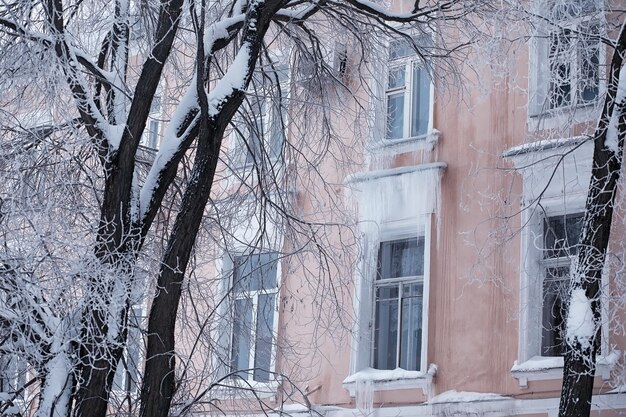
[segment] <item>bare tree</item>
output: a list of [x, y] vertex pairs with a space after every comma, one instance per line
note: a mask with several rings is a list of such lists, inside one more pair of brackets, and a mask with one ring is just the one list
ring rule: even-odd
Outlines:
[[[0, 30], [2, 83], [6, 90], [3, 123], [8, 152], [3, 163], [15, 184], [24, 185], [40, 198], [35, 204], [19, 198], [8, 189], [3, 190], [6, 230], [2, 293], [6, 306], [0, 310], [4, 351], [21, 354], [33, 371], [38, 389], [37, 416], [105, 416], [109, 407], [116, 366], [126, 346], [131, 306], [138, 301], [141, 284], [137, 269], [151, 235], [166, 235], [162, 256], [154, 275], [148, 275], [153, 292], [146, 328], [147, 338], [145, 368], [141, 379], [140, 412], [141, 416], [168, 416], [177, 390], [175, 334], [184, 280], [206, 209], [223, 165], [230, 165], [223, 146], [226, 131], [241, 128], [247, 109], [260, 105], [252, 98], [268, 94], [260, 87], [267, 83], [279, 93], [273, 102], [282, 107], [279, 76], [270, 54], [280, 42], [297, 51], [297, 70], [306, 86], [295, 89], [319, 110], [301, 116], [321, 132], [322, 143], [307, 143], [305, 132], [280, 145], [295, 160], [314, 167], [340, 144], [323, 107], [331, 100], [327, 83], [348, 89], [342, 77], [348, 55], [358, 57], [353, 74], [357, 80], [381, 38], [403, 37], [432, 67], [452, 67], [474, 37], [476, 19], [485, 7], [478, 1], [412, 2], [407, 13], [393, 13], [376, 3], [364, 0], [330, 1], [257, 0], [236, 2], [164, 0], [159, 2], [99, 1], [68, 3], [59, 0], [40, 2], [11, 1], [0, 6]], [[253, 175], [240, 181], [256, 191], [265, 214], [269, 206], [307, 237], [305, 244], [323, 250], [316, 235], [323, 226], [291, 215], [283, 193], [274, 198], [270, 192], [290, 182], [289, 173], [272, 165], [271, 148], [248, 140], [243, 143], [253, 164]], [[141, 138], [158, 98], [159, 83], [175, 83], [175, 78], [184, 80], [178, 94], [167, 94], [173, 110], [155, 159], [142, 157]], [[338, 54], [339, 67], [335, 68], [327, 54], [330, 37], [337, 31], [345, 33], [352, 49]], [[174, 211], [174, 221], [155, 231], [158, 215], [168, 219]], [[51, 177], [60, 181], [60, 189], [51, 192], [46, 181]], [[220, 205], [214, 202], [208, 216], [220, 217]], [[49, 166], [51, 150], [60, 158]], [[11, 234], [21, 223], [26, 225], [18, 235]], [[181, 163], [186, 156], [192, 160], [190, 168]], [[73, 218], [63, 217], [76, 206]], [[38, 175], [26, 181], [23, 173]], [[75, 201], [62, 201], [67, 196], [77, 197]]]
[[[564, 364], [559, 417], [590, 416], [596, 369], [602, 339], [602, 324], [611, 322], [611, 317], [602, 317], [607, 311], [625, 308], [622, 301], [610, 299], [601, 277], [608, 271], [607, 249], [612, 238], [617, 243], [615, 232], [623, 222], [623, 212], [619, 206], [621, 189], [619, 184], [622, 171], [624, 138], [626, 134], [626, 71], [624, 67], [626, 48], [626, 21], [621, 5], [613, 2], [579, 1], [539, 1], [533, 4], [510, 2], [501, 13], [514, 13], [522, 24], [505, 29], [498, 33], [502, 38], [531, 45], [530, 77], [510, 82], [526, 90], [529, 96], [528, 113], [529, 143], [505, 152], [506, 157], [561, 147], [566, 140], [571, 144], [551, 153], [537, 152], [538, 156], [521, 157], [517, 170], [532, 173], [535, 169], [546, 177], [538, 181], [539, 187], [528, 195], [524, 192], [522, 210], [502, 200], [498, 203], [498, 221], [504, 219], [488, 237], [498, 244], [519, 237], [520, 228], [508, 220], [519, 221], [522, 211], [542, 212], [549, 188], [558, 184], [561, 201], [568, 201], [567, 186], [559, 183], [568, 158], [587, 144], [593, 143], [593, 155], [588, 155], [591, 162], [591, 179], [580, 221], [580, 236], [546, 237], [549, 232], [548, 215], [543, 211], [542, 230], [531, 238], [541, 242], [531, 242], [534, 251], [546, 253], [557, 250], [574, 259], [571, 271], [568, 265], [563, 276], [568, 286], [561, 296], [562, 307], [552, 300], [552, 312], [559, 309], [557, 320], [564, 319], [564, 323], [552, 323], [553, 328], [546, 329], [557, 337], [552, 341], [553, 349], [544, 356], [563, 356]], [[496, 68], [508, 77], [514, 78], [510, 68]], [[621, 324], [611, 323], [611, 332], [623, 331]], [[612, 274], [616, 286], [623, 285], [618, 274]], [[523, 222], [521, 228], [532, 228], [531, 222]], [[550, 246], [549, 239], [562, 241]], [[603, 311], [602, 303], [613, 303]], [[526, 213], [526, 220], [538, 216]]]
[[626, 70], [623, 65], [626, 52], [626, 19], [617, 36], [611, 43], [612, 55], [609, 68], [607, 92], [601, 114], [593, 136], [594, 146], [590, 186], [585, 207], [579, 250], [570, 291], [570, 300], [566, 324], [566, 340], [568, 348], [565, 354], [565, 363], [559, 417], [590, 416], [597, 354], [600, 349], [602, 319], [600, 297], [601, 282], [613, 221], [613, 214], [623, 160], [623, 147], [626, 134]]

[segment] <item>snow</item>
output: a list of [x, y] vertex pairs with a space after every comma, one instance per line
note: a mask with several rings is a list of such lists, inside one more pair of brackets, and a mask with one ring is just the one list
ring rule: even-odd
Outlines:
[[47, 377], [40, 396], [41, 400], [36, 416], [37, 417], [62, 416], [66, 415], [69, 405], [69, 401], [71, 385], [67, 382], [72, 370], [72, 365], [64, 352], [60, 352], [47, 363], [46, 368], [46, 373]]
[[230, 67], [224, 76], [218, 82], [208, 96], [209, 112], [210, 117], [217, 115], [225, 100], [232, 95], [235, 91], [244, 89], [247, 77], [250, 70], [249, 66], [250, 54], [250, 43], [244, 43], [238, 53]]
[[424, 235], [427, 216], [434, 213], [438, 232], [440, 229], [440, 209], [441, 205], [440, 188], [442, 174], [447, 165], [443, 163], [432, 163], [420, 165], [367, 172], [347, 177], [346, 182], [354, 184], [358, 197], [358, 208], [362, 226], [371, 236], [376, 237], [380, 226], [387, 222], [398, 221], [403, 222], [407, 219], [413, 219], [417, 235]]
[[562, 368], [564, 364], [563, 361], [563, 357], [546, 357], [536, 356], [520, 364], [515, 363], [513, 367], [511, 368], [511, 372], [525, 372], [542, 371], [546, 370]]
[[373, 382], [370, 378], [365, 380], [356, 380], [355, 392], [356, 408], [365, 416], [370, 416], [373, 410], [374, 397]]
[[226, 18], [224, 18], [212, 24], [206, 31], [205, 36], [203, 41], [205, 50], [207, 53], [211, 53], [214, 43], [219, 39], [227, 39], [229, 35], [228, 28], [238, 23], [242, 22], [245, 18], [245, 14], [239, 14]]
[[356, 3], [363, 5], [363, 6], [372, 10], [377, 13], [384, 15], [391, 18], [400, 19], [407, 19], [416, 15], [412, 13], [398, 13], [390, 12], [387, 7], [369, 0], [357, 0]]
[[427, 372], [415, 371], [408, 371], [401, 368], [397, 368], [392, 370], [382, 370], [370, 368], [366, 368], [349, 376], [343, 380], [344, 387], [353, 385], [357, 409], [364, 415], [370, 415], [373, 409], [374, 388], [376, 384], [398, 381], [430, 380], [436, 373], [438, 367], [432, 363]]
[[577, 136], [573, 137], [541, 140], [523, 144], [521, 145], [510, 148], [501, 155], [506, 158], [533, 152], [543, 151], [556, 148], [576, 145], [587, 140], [591, 140], [590, 136]]
[[124, 124], [115, 125], [103, 124], [103, 127], [107, 127], [105, 133], [108, 140], [110, 147], [114, 150], [118, 150], [126, 125]]
[[[185, 138], [189, 129], [180, 136], [178, 136], [178, 132], [188, 114], [198, 107], [198, 100], [196, 88], [195, 76], [194, 76], [186, 93], [181, 100], [173, 115], [165, 133], [154, 161], [147, 176], [139, 195], [139, 218], [143, 219], [149, 209], [153, 195], [159, 184], [159, 178], [166, 165], [170, 162], [178, 150], [183, 138]], [[190, 128], [196, 124], [192, 121]]]
[[428, 402], [429, 404], [450, 403], [460, 403], [484, 401], [491, 401], [506, 400], [511, 398], [493, 393], [465, 392], [461, 391], [451, 390], [440, 394], [432, 398]]
[[436, 366], [431, 366], [428, 372], [414, 371], [408, 371], [401, 368], [397, 368], [392, 370], [382, 370], [370, 368], [366, 368], [349, 376], [343, 380], [343, 384], [357, 383], [366, 381], [377, 382], [382, 382], [412, 379], [425, 378], [434, 375], [436, 372]]
[[276, 13], [277, 15], [286, 17], [290, 19], [297, 20], [301, 19], [318, 6], [317, 4], [312, 4], [310, 5], [291, 10], [287, 9], [282, 9]]
[[621, 68], [620, 73], [615, 100], [615, 104], [608, 124], [605, 142], [605, 146], [614, 153], [618, 153], [619, 149], [618, 126], [620, 116], [623, 112], [626, 105], [626, 66]]
[[596, 332], [596, 328], [591, 305], [591, 301], [587, 297], [584, 289], [577, 288], [572, 291], [570, 302], [566, 327], [566, 336], [569, 342], [578, 341], [583, 349], [587, 349], [591, 346], [592, 340]]

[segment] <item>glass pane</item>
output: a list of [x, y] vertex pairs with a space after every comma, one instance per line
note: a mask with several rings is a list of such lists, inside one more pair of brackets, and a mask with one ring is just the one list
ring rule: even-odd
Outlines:
[[161, 110], [161, 96], [155, 95], [154, 94], [151, 104], [150, 109], [150, 113], [159, 113]]
[[406, 77], [406, 69], [404, 65], [400, 67], [392, 68], [389, 69], [388, 82], [388, 90], [405, 87]]
[[258, 299], [258, 305], [256, 329], [256, 338], [254, 370], [254, 380], [262, 382], [269, 382], [270, 376], [271, 359], [273, 335], [273, 328], [275, 296], [271, 295], [261, 294]]
[[378, 270], [377, 279], [384, 279], [415, 276], [422, 276], [424, 269], [424, 237], [416, 238], [411, 238], [391, 241], [381, 242], [379, 249], [378, 262]]
[[546, 269], [546, 276], [544, 280], [543, 289], [542, 340], [542, 356], [562, 356], [564, 353], [563, 336], [567, 303], [569, 296], [569, 267], [559, 267]]
[[559, 20], [564, 20], [571, 19], [575, 17], [588, 15], [596, 11], [598, 7], [597, 0], [569, 0], [565, 1], [561, 0], [553, 0], [551, 8], [551, 18]]
[[159, 123], [158, 121], [154, 120], [150, 120], [149, 129], [149, 141], [148, 146], [151, 148], [156, 149], [158, 145]]
[[271, 289], [276, 288], [277, 284], [276, 278], [278, 257], [276, 253], [264, 253], [262, 254], [253, 254], [245, 256], [240, 256], [235, 259], [234, 282], [234, 292], [239, 293], [249, 291], [254, 291], [262, 289]]
[[268, 71], [270, 74], [272, 82], [273, 82], [277, 79], [279, 83], [283, 83], [289, 81], [290, 73], [290, 68], [288, 63], [284, 63], [274, 63], [273, 67]]
[[389, 47], [389, 60], [393, 60], [398, 59], [409, 56], [414, 55], [414, 51], [412, 47], [409, 42], [405, 39], [398, 39], [390, 42]]
[[555, 258], [575, 255], [577, 252], [577, 248], [582, 230], [583, 213], [550, 217], [544, 221], [544, 229], [545, 249], [544, 258]]
[[19, 399], [24, 399], [24, 392], [22, 390], [26, 384], [26, 377], [27, 367], [26, 362], [16, 355], [8, 354], [0, 357], [0, 392], [3, 392], [13, 394], [20, 390], [20, 394], [16, 397]]
[[404, 92], [396, 94], [389, 95], [387, 99], [387, 126], [386, 139], [401, 139], [404, 135]]
[[593, 102], [598, 98], [599, 90], [599, 68], [600, 64], [599, 53], [599, 40], [598, 35], [600, 30], [598, 25], [588, 25], [581, 28], [581, 39], [578, 43], [577, 48], [580, 72], [579, 77], [579, 87], [580, 97], [579, 97], [581, 104]]
[[550, 108], [558, 108], [570, 105], [571, 103], [571, 91], [570, 70], [570, 66], [566, 63], [562, 63], [553, 68], [550, 85]]
[[550, 87], [549, 91], [550, 97], [550, 108], [556, 108], [566, 106], [571, 104], [572, 84], [571, 64], [572, 56], [575, 52], [572, 46], [573, 36], [570, 30], [564, 29], [550, 34], [550, 50], [549, 54], [550, 70]]
[[395, 369], [397, 366], [396, 356], [397, 358], [398, 320], [398, 295], [399, 289], [397, 285], [395, 286], [387, 286], [376, 289], [376, 296], [375, 309], [376, 307], [374, 334], [374, 368], [379, 369]]
[[422, 284], [418, 283], [406, 284], [403, 287], [400, 353], [400, 367], [407, 370], [420, 370], [421, 364], [421, 349], [422, 327]]
[[411, 99], [412, 103], [411, 128], [411, 136], [416, 136], [425, 135], [428, 130], [430, 110], [430, 79], [426, 70], [415, 64], [413, 66], [412, 95]]
[[280, 103], [274, 103], [272, 106], [271, 122], [270, 141], [270, 157], [277, 160], [281, 155], [284, 142], [284, 127], [282, 117], [281, 107]]
[[127, 379], [125, 388], [131, 392], [135, 392], [137, 389], [137, 385], [139, 373], [139, 363], [141, 359], [141, 352], [143, 344], [143, 338], [141, 330], [141, 320], [142, 312], [141, 308], [132, 308], [132, 314], [129, 320], [129, 326], [127, 350]]
[[247, 379], [248, 371], [236, 372], [238, 370], [244, 370], [249, 368], [249, 360], [252, 324], [252, 314], [253, 304], [251, 299], [248, 298], [244, 299], [237, 299], [234, 303], [234, 309], [231, 360], [231, 371], [242, 378]]

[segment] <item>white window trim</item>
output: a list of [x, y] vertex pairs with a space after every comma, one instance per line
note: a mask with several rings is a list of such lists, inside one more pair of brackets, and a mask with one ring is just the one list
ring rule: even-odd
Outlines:
[[15, 407], [17, 407], [21, 410], [25, 410], [26, 405], [29, 399], [29, 385], [28, 387], [30, 373], [31, 369], [30, 370], [28, 363], [21, 356], [16, 354], [6, 356], [13, 356], [12, 360], [16, 361], [18, 365], [15, 369], [15, 374], [11, 376], [3, 375], [3, 379], [12, 380], [8, 383], [15, 385], [19, 382], [20, 376], [18, 373], [23, 371], [24, 373], [23, 377], [25, 385], [21, 388], [22, 390], [21, 394], [10, 401], [12, 401]]
[[[139, 309], [141, 314], [139, 320], [141, 327], [139, 330], [141, 339], [136, 342], [140, 345], [139, 356], [137, 359], [137, 384], [134, 390], [129, 391], [125, 388], [127, 384], [127, 369], [123, 369], [122, 382], [123, 388], [119, 388], [115, 385], [112, 386], [111, 393], [119, 397], [128, 395], [132, 398], [138, 398], [140, 394], [140, 379], [142, 376], [142, 367], [144, 363], [145, 350], [145, 343], [143, 329], [142, 329], [146, 323], [147, 313], [147, 300], [144, 300], [144, 302], [140, 304], [133, 304], [130, 309], [131, 312], [134, 309]], [[122, 353], [118, 366], [123, 366], [122, 360], [123, 358], [127, 360], [128, 356], [128, 351], [126, 346]], [[126, 337], [129, 338], [130, 334]]]
[[[355, 395], [357, 382], [364, 380], [372, 380], [374, 391], [382, 391], [400, 389], [420, 388], [426, 396], [431, 392], [432, 381], [437, 369], [435, 365], [427, 365], [428, 351], [428, 320], [430, 283], [431, 215], [424, 215], [423, 228], [418, 229], [414, 218], [380, 224], [381, 230], [380, 235], [375, 239], [365, 241], [362, 263], [362, 276], [357, 281], [358, 298], [364, 302], [357, 301], [356, 309], [359, 323], [356, 332], [358, 339], [356, 343], [356, 354], [352, 355], [351, 366], [352, 373], [344, 380], [343, 387], [349, 391], [351, 396]], [[379, 246], [381, 242], [413, 237], [424, 237], [424, 264], [422, 314], [422, 331], [420, 369], [416, 371], [409, 371], [398, 368], [394, 370], [381, 370], [371, 368], [373, 363], [373, 348], [374, 344], [373, 327], [375, 310], [374, 301], [374, 285]]]
[[[521, 388], [528, 388], [528, 381], [555, 379], [562, 378], [563, 364], [563, 357], [541, 357], [542, 319], [543, 298], [542, 293], [543, 276], [542, 272], [543, 220], [547, 217], [583, 212], [591, 174], [591, 160], [593, 153], [593, 141], [580, 137], [546, 141], [540, 141], [510, 149], [502, 155], [506, 158], [510, 158], [523, 177], [524, 194], [522, 202], [520, 256], [521, 261], [518, 357], [511, 369], [512, 376], [518, 380]], [[610, 372], [620, 355], [618, 351], [612, 350], [608, 340], [609, 335], [608, 318], [608, 300], [602, 300], [602, 327], [601, 354], [597, 359], [596, 374], [606, 380], [610, 377]], [[549, 184], [556, 158], [566, 154], [559, 166], [557, 173]], [[608, 286], [608, 271], [604, 270], [602, 281], [602, 287]], [[535, 201], [541, 193], [541, 201]]]
[[[159, 88], [152, 98], [159, 97], [160, 102], [157, 110], [153, 112], [152, 103], [150, 108], [148, 117], [146, 121], [146, 125], [142, 134], [141, 145], [151, 149], [157, 150], [160, 146], [161, 135], [163, 114], [163, 107], [164, 97]], [[152, 134], [151, 126], [152, 122], [156, 122], [157, 126], [156, 137], [156, 141], [154, 148], [151, 143], [151, 132]]]
[[[384, 74], [383, 79], [371, 76], [371, 91], [376, 92], [370, 103], [370, 117], [372, 127], [369, 149], [375, 151], [383, 151], [399, 153], [409, 150], [432, 149], [441, 136], [441, 132], [434, 128], [434, 108], [435, 94], [434, 81], [431, 74], [429, 97], [429, 115], [428, 126], [424, 135], [412, 136], [406, 133], [410, 126], [410, 120], [405, 122], [403, 128], [406, 137], [395, 139], [387, 139], [387, 87], [390, 64], [388, 53], [390, 42], [396, 38], [386, 40], [385, 48], [378, 53], [385, 59], [375, 64], [371, 71], [375, 74]], [[405, 116], [410, 113], [411, 89], [408, 88], [404, 99], [405, 103]], [[417, 54], [397, 60], [408, 62], [407, 67], [413, 63], [421, 61]], [[405, 84], [409, 83], [408, 79]]]
[[[227, 300], [219, 308], [219, 317], [226, 317], [215, 336], [220, 347], [217, 360], [227, 358], [226, 363], [222, 365], [219, 374], [225, 376], [231, 373], [230, 362], [232, 351], [232, 338], [233, 324], [231, 319], [233, 294], [231, 293], [233, 287], [232, 282], [234, 271], [234, 259], [239, 256], [245, 256], [246, 254], [275, 252], [278, 256], [276, 270], [276, 291], [272, 291], [275, 295], [275, 308], [273, 320], [273, 337], [270, 367], [269, 371], [271, 375], [269, 382], [254, 381], [252, 371], [250, 379], [244, 379], [234, 376], [224, 379], [223, 385], [216, 388], [214, 392], [217, 399], [250, 398], [256, 398], [267, 399], [275, 396], [280, 382], [275, 373], [276, 369], [276, 361], [278, 353], [277, 337], [279, 328], [281, 283], [282, 283], [282, 259], [279, 251], [266, 248], [260, 251], [247, 247], [239, 246], [238, 248], [224, 253], [221, 259], [216, 264], [218, 270], [221, 274], [219, 293]], [[250, 364], [254, 364], [254, 349], [251, 347]]]
[[[426, 396], [431, 392], [436, 366], [427, 363], [429, 330], [428, 319], [430, 295], [430, 263], [432, 243], [433, 239], [431, 225], [439, 210], [441, 177], [446, 167], [445, 163], [426, 164], [359, 173], [347, 177], [346, 181], [355, 193], [354, 197], [361, 208], [359, 213], [363, 250], [355, 275], [355, 294], [353, 304], [356, 319], [353, 325], [351, 348], [350, 376], [345, 380], [344, 388], [351, 392], [355, 391], [356, 382], [364, 377], [371, 378], [373, 389], [383, 391], [388, 389], [403, 388], [421, 388]], [[373, 312], [373, 283], [375, 276], [379, 242], [404, 237], [423, 236], [425, 240], [424, 251], [424, 283], [421, 364], [421, 371], [406, 371], [400, 370], [403, 374], [401, 378], [386, 379], [390, 371], [371, 370], [371, 351], [373, 343], [373, 337], [370, 324]], [[384, 200], [387, 193], [401, 199], [403, 203], [391, 212], [379, 213], [364, 209], [363, 205], [371, 201], [371, 192], [383, 192], [376, 197]], [[422, 187], [423, 193], [399, 192], [392, 185], [397, 182]], [[429, 201], [428, 205], [419, 203]]]
[[[568, 124], [576, 124], [591, 121], [597, 119], [598, 106], [602, 103], [601, 97], [606, 88], [606, 80], [604, 72], [606, 68], [606, 47], [599, 43], [599, 76], [598, 95], [594, 102], [584, 103], [573, 103], [569, 105], [551, 109], [545, 108], [543, 104], [548, 101], [550, 64], [549, 59], [549, 37], [552, 30], [557, 28], [556, 24], [549, 28], [549, 23], [543, 23], [543, 27], [540, 27], [529, 43], [528, 78], [528, 102], [527, 106], [528, 126], [529, 131], [558, 128]], [[547, 9], [546, 2], [552, 0], [535, 0], [534, 9], [538, 16], [542, 15]], [[604, 20], [604, 5], [602, 1], [596, 0], [598, 11], [600, 30], [606, 26]], [[570, 27], [582, 21], [591, 20], [591, 18], [578, 17], [571, 22], [564, 22]], [[546, 44], [546, 47], [542, 48], [542, 44]]]
[[[290, 86], [292, 81], [291, 69], [288, 65], [286, 70], [288, 75], [287, 79], [280, 82], [278, 86], [281, 96], [280, 111], [283, 124], [283, 144], [280, 155], [273, 155], [270, 146], [271, 142], [272, 126], [274, 122], [274, 108], [275, 102], [271, 97], [263, 99], [266, 111], [261, 117], [249, 108], [246, 110], [253, 119], [257, 120], [261, 120], [264, 130], [261, 134], [260, 138], [262, 149], [267, 155], [262, 158], [268, 161], [273, 166], [279, 168], [281, 160], [285, 158], [284, 149], [289, 136], [289, 115], [288, 106], [291, 94]], [[237, 116], [233, 120], [237, 128], [233, 128], [230, 138], [230, 150], [232, 165], [233, 169], [246, 172], [254, 169], [256, 163], [247, 161], [248, 155], [248, 147], [252, 144], [246, 144], [247, 137], [249, 133], [246, 121]], [[282, 54], [275, 54], [277, 60], [274, 64], [278, 67], [287, 63], [283, 62]], [[254, 90], [249, 93], [254, 96]]]

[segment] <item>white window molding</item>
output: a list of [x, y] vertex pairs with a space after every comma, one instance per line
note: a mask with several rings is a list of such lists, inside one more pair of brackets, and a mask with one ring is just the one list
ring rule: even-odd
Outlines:
[[231, 136], [230, 153], [233, 168], [246, 170], [263, 163], [269, 163], [275, 166], [284, 160], [284, 149], [288, 134], [287, 128], [288, 124], [286, 107], [289, 101], [290, 87], [290, 72], [288, 63], [282, 56], [276, 55], [273, 62], [261, 68], [255, 72], [245, 103], [240, 109], [238, 115], [234, 120], [234, 127]]
[[[369, 147], [373, 149], [384, 148], [401, 152], [406, 148], [432, 148], [439, 138], [439, 133], [434, 130], [433, 122], [434, 110], [434, 84], [432, 80], [432, 69], [418, 55], [405, 37], [389, 39], [384, 50], [380, 50], [380, 56], [385, 58], [385, 62], [373, 62], [372, 91], [376, 92], [372, 100], [370, 117], [372, 128], [372, 136]], [[421, 35], [416, 38], [417, 43], [432, 43], [432, 38], [425, 35]], [[427, 145], [420, 145], [423, 141]]]
[[113, 382], [112, 391], [115, 395], [124, 395], [129, 394], [134, 397], [139, 396], [138, 387], [138, 382], [145, 353], [143, 333], [146, 305], [133, 305], [129, 311], [127, 342], [121, 357], [116, 368]]
[[344, 379], [342, 385], [349, 393], [350, 397], [355, 397], [358, 389], [356, 386], [362, 383], [371, 383], [374, 391], [386, 391], [402, 389], [420, 389], [428, 398], [432, 394], [433, 380], [436, 375], [437, 369], [437, 365], [431, 364], [426, 372], [418, 371], [407, 371], [402, 369], [386, 370], [381, 370], [370, 368], [366, 368], [358, 372], [352, 374]]
[[[523, 178], [523, 192], [521, 222], [521, 255], [519, 331], [518, 358], [511, 370], [512, 375], [518, 379], [522, 388], [527, 388], [528, 381], [562, 378], [563, 357], [542, 356], [543, 307], [543, 287], [547, 269], [558, 264], [565, 267], [569, 266], [567, 257], [558, 257], [547, 256], [544, 246], [544, 220], [551, 218], [556, 218], [583, 212], [591, 176], [591, 165], [593, 153], [593, 141], [586, 137], [576, 137], [563, 139], [539, 141], [510, 149], [504, 153], [504, 157], [509, 158]], [[608, 342], [608, 300], [602, 302], [603, 312], [601, 352], [605, 355], [605, 359], [599, 356], [597, 373], [604, 378], [609, 377], [611, 367], [615, 364], [615, 352], [611, 352]], [[603, 273], [604, 285], [609, 273]]]
[[151, 149], [158, 149], [160, 145], [162, 121], [163, 115], [163, 96], [157, 92], [153, 97], [149, 110], [149, 114], [144, 131], [142, 135], [140, 144]]
[[[563, 375], [564, 361], [563, 357], [549, 357], [535, 356], [522, 363], [515, 362], [510, 371], [513, 377], [519, 381], [520, 388], [528, 388], [528, 381], [549, 380], [555, 380], [562, 379]], [[606, 355], [596, 357], [596, 368], [595, 375], [602, 378], [603, 382], [611, 380], [611, 372], [613, 368], [618, 362], [622, 354], [619, 350], [613, 350]]]
[[232, 257], [234, 262], [231, 277], [231, 295], [230, 299], [232, 320], [229, 357], [230, 363], [230, 372], [235, 380], [239, 379], [249, 382], [268, 383], [275, 379], [273, 375], [275, 368], [275, 338], [278, 322], [278, 294], [279, 258], [277, 252], [252, 251]]
[[[363, 254], [357, 270], [354, 306], [357, 318], [353, 330], [351, 366], [351, 376], [345, 380], [344, 387], [350, 391], [356, 386], [357, 380], [371, 378], [374, 390], [382, 390], [395, 388], [422, 388], [425, 393], [429, 391], [436, 368], [427, 364], [428, 352], [428, 325], [430, 258], [430, 249], [432, 245], [432, 234], [431, 225], [434, 217], [438, 217], [438, 211], [440, 206], [439, 189], [442, 174], [446, 166], [442, 163], [429, 164], [356, 174], [348, 178], [347, 182], [353, 187], [359, 212], [359, 223], [363, 239]], [[381, 242], [417, 237], [424, 239], [423, 301], [422, 305], [421, 342], [419, 364], [419, 370], [409, 371], [400, 369], [390, 370], [372, 370], [373, 360], [372, 354], [374, 339], [374, 290], [376, 279], [378, 253]], [[394, 373], [402, 373], [401, 377], [388, 377]]]
[[[282, 273], [281, 248], [284, 241], [279, 226], [267, 220], [275, 217], [271, 213], [261, 216], [253, 196], [241, 202], [250, 207], [249, 212], [243, 210], [240, 214], [246, 218], [236, 219], [232, 224], [237, 225], [225, 241], [225, 247], [220, 259], [216, 260], [216, 270], [218, 274], [218, 298], [223, 301], [218, 304], [216, 313], [219, 318], [211, 332], [212, 339], [216, 342], [214, 350], [208, 359], [212, 361], [218, 377], [222, 380], [221, 385], [212, 389], [217, 398], [225, 399], [268, 398], [275, 396], [279, 382], [275, 375], [278, 346], [277, 341], [279, 322], [279, 302]], [[274, 301], [271, 334], [271, 343], [270, 364], [268, 368], [269, 377], [262, 381], [255, 380], [253, 370], [239, 378], [231, 367], [233, 334], [235, 329], [234, 316], [235, 303], [240, 299], [245, 298], [246, 294], [250, 296], [254, 310], [257, 306], [261, 295], [271, 295]], [[272, 254], [275, 258], [275, 286], [266, 290], [261, 289], [237, 293], [237, 289], [233, 282], [238, 258], [260, 254]], [[254, 347], [252, 343], [248, 358], [249, 368], [254, 368]], [[248, 328], [251, 341], [256, 340], [255, 329]], [[254, 316], [252, 321], [257, 323]]]
[[536, 23], [537, 31], [530, 42], [529, 67], [529, 99], [528, 112], [530, 130], [561, 127], [564, 121], [579, 123], [593, 119], [600, 95], [605, 88], [604, 70], [605, 66], [605, 48], [601, 47], [600, 38], [604, 29], [603, 5], [597, 0], [584, 0], [580, 2], [569, 2], [558, 0], [539, 0], [534, 3], [535, 12], [539, 17]]
[[14, 402], [20, 410], [24, 405], [24, 401], [27, 397], [26, 387], [28, 380], [28, 364], [23, 358], [16, 354], [3, 354], [0, 358], [0, 393], [3, 397], [0, 402], [9, 400]]

